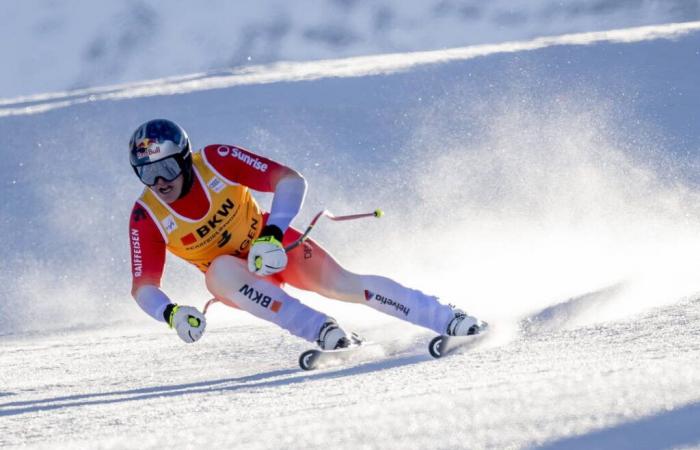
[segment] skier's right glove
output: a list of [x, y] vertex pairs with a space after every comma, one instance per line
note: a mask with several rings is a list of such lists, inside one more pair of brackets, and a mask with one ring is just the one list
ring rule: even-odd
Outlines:
[[248, 255], [248, 265], [249, 271], [260, 276], [268, 276], [282, 271], [287, 267], [288, 258], [282, 243], [283, 233], [276, 225], [267, 225], [262, 229], [260, 237], [254, 241]]
[[174, 304], [169, 304], [164, 311], [164, 316], [170, 327], [175, 329], [182, 340], [187, 343], [192, 343], [200, 339], [204, 332], [206, 327], [206, 320], [204, 315], [195, 308], [190, 306], [181, 306]]

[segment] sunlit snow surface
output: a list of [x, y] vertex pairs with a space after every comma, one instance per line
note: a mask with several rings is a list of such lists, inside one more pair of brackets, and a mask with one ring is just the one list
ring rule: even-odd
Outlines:
[[[54, 448], [214, 447], [231, 448], [700, 448], [700, 317], [698, 155], [700, 136], [700, 34], [697, 23], [515, 44], [510, 51], [503, 47], [367, 59], [259, 68], [245, 84], [216, 74], [201, 75], [195, 89], [165, 80], [144, 84], [5, 102], [0, 109], [1, 182], [0, 232], [4, 239], [0, 282], [0, 445]], [[129, 297], [128, 214], [140, 187], [126, 161], [126, 143], [133, 128], [153, 116], [171, 117], [187, 128], [195, 146], [216, 142], [238, 143], [295, 167], [308, 178], [310, 189], [298, 228], [324, 207], [341, 214], [384, 208], [387, 214], [381, 221], [319, 224], [313, 235], [352, 270], [383, 274], [443, 298], [491, 322], [493, 331], [479, 348], [439, 361], [430, 360], [426, 347], [430, 334], [355, 305], [342, 305], [294, 290], [304, 301], [331, 314], [387, 349], [351, 365], [306, 374], [297, 368], [297, 355], [309, 345], [271, 326], [218, 305], [211, 310], [208, 334], [197, 344], [183, 345], [173, 332], [144, 315]], [[170, 260], [163, 287], [176, 301], [201, 307], [208, 297], [200, 274], [178, 261]]]
[[697, 362], [700, 357], [700, 302], [683, 302], [627, 321], [523, 335], [506, 345], [487, 347], [438, 361], [430, 359], [424, 347], [428, 337], [417, 338], [414, 346], [353, 366], [308, 373], [296, 369], [295, 355], [306, 347], [268, 327], [218, 327], [196, 346], [182, 346], [170, 333], [128, 329], [80, 332], [4, 342], [0, 362], [3, 367], [0, 397], [1, 446], [32, 444], [46, 448], [204, 448], [495, 448], [640, 449], [700, 445], [700, 411]]

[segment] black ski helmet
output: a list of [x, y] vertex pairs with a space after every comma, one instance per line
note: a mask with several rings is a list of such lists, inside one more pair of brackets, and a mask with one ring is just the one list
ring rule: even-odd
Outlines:
[[134, 171], [145, 185], [154, 185], [158, 177], [163, 177], [166, 181], [170, 181], [181, 174], [185, 175], [186, 186], [188, 189], [192, 178], [192, 160], [190, 140], [185, 130], [172, 121], [164, 119], [155, 119], [146, 122], [137, 128], [132, 135], [129, 143], [130, 151], [130, 162]]

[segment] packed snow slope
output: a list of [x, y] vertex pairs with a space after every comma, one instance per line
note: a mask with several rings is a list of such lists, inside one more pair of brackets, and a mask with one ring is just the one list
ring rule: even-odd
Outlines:
[[252, 1], [207, 0], [206, 5], [188, 0], [135, 0], [116, 2], [33, 0], [6, 0], [0, 6], [0, 54], [3, 58], [3, 69], [0, 73], [0, 99], [51, 91], [90, 87], [279, 61], [297, 61], [437, 49], [487, 43], [495, 43], [568, 33], [596, 31], [647, 25], [700, 20], [700, 4], [695, 0], [520, 0], [294, 0], [262, 0]]
[[[700, 280], [695, 269], [700, 248], [699, 148], [700, 136], [700, 22], [420, 53], [277, 65], [4, 101], [0, 107], [1, 180], [0, 231], [5, 238], [0, 276], [0, 446], [48, 448], [210, 447], [227, 448], [699, 448], [700, 416]], [[357, 305], [345, 305], [295, 290], [294, 294], [384, 346], [352, 365], [302, 374], [296, 367], [297, 354], [310, 346], [274, 327], [218, 305], [211, 310], [208, 334], [197, 344], [183, 345], [172, 331], [144, 315], [129, 297], [128, 215], [141, 187], [127, 163], [127, 139], [137, 124], [154, 117], [169, 117], [187, 127], [194, 145], [235, 142], [301, 170], [311, 186], [304, 209], [294, 225], [302, 228], [320, 208], [346, 214], [384, 208], [383, 220], [318, 224], [313, 235], [352, 270], [386, 275], [443, 298], [491, 322], [494, 330], [478, 348], [438, 361], [431, 360], [425, 347], [432, 335]], [[172, 258], [162, 286], [177, 302], [201, 307], [208, 297], [200, 273]]]

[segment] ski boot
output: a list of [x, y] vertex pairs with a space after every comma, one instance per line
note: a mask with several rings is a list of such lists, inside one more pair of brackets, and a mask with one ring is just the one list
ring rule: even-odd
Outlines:
[[351, 339], [349, 338], [344, 330], [338, 326], [337, 322], [334, 319], [330, 318], [321, 327], [317, 341], [318, 346], [323, 350], [334, 350], [349, 347], [352, 343]]
[[446, 335], [451, 336], [466, 336], [478, 334], [483, 330], [487, 328], [488, 324], [472, 316], [467, 315], [464, 311], [457, 309], [455, 311], [455, 316], [449, 323], [446, 331]]

